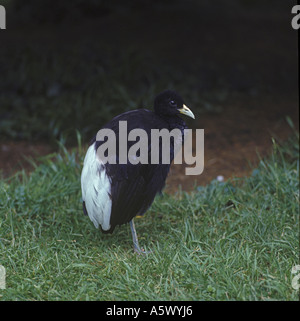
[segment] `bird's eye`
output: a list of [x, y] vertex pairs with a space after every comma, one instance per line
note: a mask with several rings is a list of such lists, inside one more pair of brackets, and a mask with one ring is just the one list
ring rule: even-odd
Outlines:
[[173, 100], [171, 100], [170, 103], [171, 106], [174, 107], [177, 105], [175, 101]]

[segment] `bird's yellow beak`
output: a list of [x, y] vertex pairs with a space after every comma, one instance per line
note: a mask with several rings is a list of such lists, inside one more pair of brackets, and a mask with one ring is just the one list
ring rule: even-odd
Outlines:
[[178, 109], [180, 113], [190, 117], [194, 119], [195, 119], [195, 117], [192, 111], [185, 105], [183, 105], [183, 108], [179, 109]]

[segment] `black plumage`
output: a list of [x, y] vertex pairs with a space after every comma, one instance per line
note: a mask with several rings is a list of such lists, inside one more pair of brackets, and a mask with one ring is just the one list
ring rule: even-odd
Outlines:
[[[164, 186], [174, 155], [174, 140], [171, 140], [170, 147], [170, 163], [164, 165], [161, 158], [162, 152], [162, 143], [159, 144], [159, 164], [151, 164], [151, 129], [166, 129], [170, 131], [176, 128], [180, 130], [183, 136], [186, 125], [180, 114], [184, 114], [194, 118], [193, 113], [185, 106], [182, 97], [173, 91], [167, 90], [158, 95], [155, 99], [154, 104], [154, 111], [143, 109], [129, 111], [115, 117], [102, 128], [114, 130], [116, 137], [116, 164], [107, 163], [105, 164], [97, 164], [97, 171], [93, 174], [100, 177], [104, 170], [110, 185], [106, 192], [109, 197], [105, 198], [108, 203], [111, 199], [111, 208], [109, 218], [109, 227], [104, 228], [99, 224], [104, 233], [112, 233], [117, 225], [121, 225], [130, 222], [133, 234], [135, 248], [137, 252], [141, 252], [137, 241], [133, 223], [133, 218], [138, 215], [143, 215], [151, 205], [157, 193], [161, 192]], [[119, 164], [119, 121], [127, 121], [127, 132], [137, 128], [143, 129], [147, 133], [148, 139], [148, 156], [149, 162], [146, 164], [131, 164], [128, 160], [126, 164]], [[93, 200], [97, 209], [98, 197], [102, 184], [94, 183]], [[95, 154], [104, 141], [97, 141], [96, 136], [92, 142]], [[82, 175], [82, 184], [83, 194], [87, 184], [89, 184], [89, 175]], [[137, 142], [131, 141], [127, 141], [127, 151]], [[86, 206], [86, 201], [83, 196], [83, 205], [85, 213], [90, 214]], [[88, 159], [84, 166], [91, 166]], [[101, 215], [96, 213], [94, 216]]]

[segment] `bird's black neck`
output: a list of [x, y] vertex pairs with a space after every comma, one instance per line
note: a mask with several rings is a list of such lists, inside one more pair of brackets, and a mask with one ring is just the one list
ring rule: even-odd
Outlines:
[[168, 123], [169, 130], [171, 130], [175, 128], [180, 128], [178, 129], [183, 130], [187, 128], [186, 124], [182, 118], [176, 115], [171, 116], [169, 115], [160, 115], [161, 118], [167, 123]]

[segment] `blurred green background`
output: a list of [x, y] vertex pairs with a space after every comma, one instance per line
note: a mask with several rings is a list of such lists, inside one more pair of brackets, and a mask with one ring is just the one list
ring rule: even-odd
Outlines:
[[[101, 0], [67, 0], [63, 1], [39, 0], [7, 0], [0, 3], [7, 8], [7, 29], [0, 32], [0, 137], [2, 141], [8, 139], [52, 142], [63, 137], [71, 144], [75, 141], [75, 129], [79, 130], [84, 140], [88, 141], [107, 120], [124, 111], [136, 108], [151, 108], [154, 95], [167, 88], [177, 90], [196, 114], [211, 113], [220, 113], [220, 117], [226, 116], [224, 105], [234, 99], [248, 100], [249, 97], [257, 99], [258, 106], [261, 97], [268, 95], [284, 95], [297, 102], [297, 32], [291, 28], [291, 9], [294, 2], [286, 0], [270, 1], [231, 0], [227, 1], [163, 0], [156, 1], [144, 0], [115, 1]], [[193, 127], [203, 128], [203, 124], [189, 123]]]

